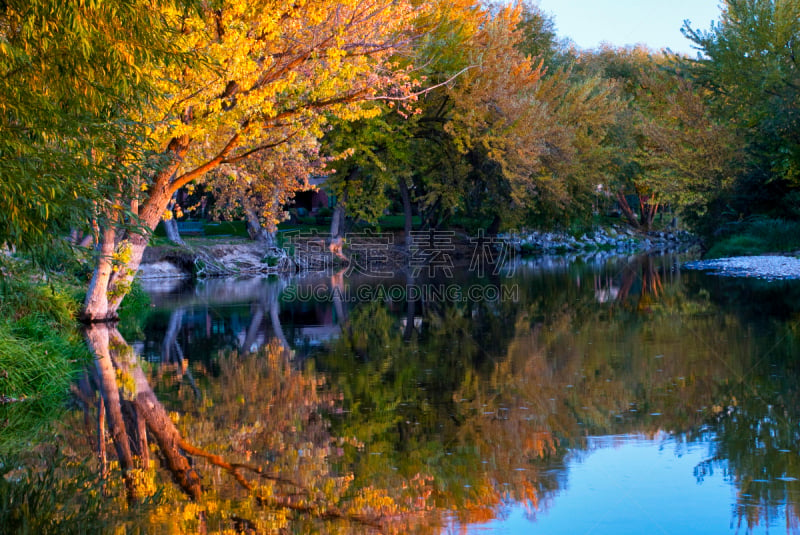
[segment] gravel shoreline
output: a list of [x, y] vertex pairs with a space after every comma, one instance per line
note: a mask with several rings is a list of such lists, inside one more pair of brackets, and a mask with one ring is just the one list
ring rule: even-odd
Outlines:
[[715, 275], [733, 277], [747, 277], [771, 280], [779, 280], [800, 279], [800, 259], [789, 256], [748, 256], [746, 257], [736, 257], [711, 260], [690, 262], [683, 266], [687, 269], [709, 271]]

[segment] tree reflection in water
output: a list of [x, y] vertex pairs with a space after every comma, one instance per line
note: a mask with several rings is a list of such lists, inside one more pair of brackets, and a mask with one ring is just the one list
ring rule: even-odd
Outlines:
[[[352, 456], [355, 477], [381, 481], [395, 471], [406, 473], [425, 470], [435, 478], [440, 503], [455, 509], [464, 524], [502, 516], [508, 503], [526, 503], [532, 514], [547, 507], [565, 485], [564, 456], [570, 450], [586, 448], [588, 436], [632, 434], [647, 437], [675, 436], [680, 440], [712, 441], [721, 456], [708, 464], [732, 473], [731, 481], [742, 491], [733, 521], [749, 529], [765, 523], [757, 516], [779, 508], [790, 526], [797, 526], [796, 504], [800, 497], [790, 490], [800, 475], [797, 446], [796, 415], [800, 405], [778, 400], [792, 393], [797, 380], [796, 333], [776, 336], [770, 330], [759, 332], [713, 304], [707, 291], [688, 293], [674, 261], [647, 258], [600, 275], [590, 289], [569, 275], [528, 279], [519, 306], [490, 306], [483, 304], [422, 305], [425, 325], [418, 336], [401, 338], [397, 320], [382, 303], [364, 304], [351, 313], [348, 327], [318, 363], [344, 393], [347, 413], [334, 422], [337, 432], [355, 434], [373, 456]], [[719, 406], [738, 398], [738, 407], [763, 404], [767, 392], [777, 392], [772, 407], [781, 407], [786, 437], [781, 458], [759, 454], [756, 429], [765, 434], [767, 413], [759, 411], [737, 427], [739, 438], [732, 437], [733, 419], [720, 417]], [[787, 384], [761, 388], [758, 383], [769, 376], [781, 377]], [[766, 353], [785, 354], [785, 359], [763, 358]], [[752, 480], [762, 487], [751, 493]]]
[[[587, 437], [629, 434], [648, 437], [670, 436], [714, 442], [716, 454], [694, 469], [698, 480], [720, 471], [739, 491], [733, 519], [746, 530], [784, 516], [789, 532], [798, 532], [798, 414], [795, 324], [782, 320], [755, 331], [747, 319], [715, 304], [715, 290], [693, 290], [670, 260], [647, 258], [632, 264], [614, 264], [587, 277], [569, 270], [556, 275], [521, 274], [521, 300], [507, 303], [328, 303], [329, 332], [337, 333], [300, 360], [287, 350], [303, 328], [283, 325], [278, 291], [262, 290], [251, 295], [249, 320], [237, 335], [226, 335], [238, 347], [208, 359], [194, 359], [180, 340], [191, 312], [182, 306], [172, 310], [156, 365], [137, 358], [116, 330], [96, 326], [86, 334], [97, 356], [96, 366], [78, 385], [92, 431], [107, 429], [94, 442], [95, 457], [110, 481], [120, 476], [125, 484], [120, 492], [131, 505], [155, 495], [159, 502], [138, 525], [165, 526], [179, 520], [184, 531], [225, 529], [308, 532], [440, 532], [449, 511], [464, 525], [504, 516], [512, 504], [524, 504], [532, 517], [551, 506], [567, 484], [567, 462], [594, 442]], [[328, 284], [342, 289], [346, 281], [333, 277]]]
[[[227, 527], [242, 531], [273, 532], [300, 523], [303, 531], [330, 531], [320, 527], [324, 521], [337, 521], [358, 529], [372, 528], [401, 533], [421, 520], [420, 514], [433, 509], [424, 496], [429, 481], [424, 476], [398, 481], [397, 488], [385, 489], [372, 486], [352, 488], [352, 474], [333, 471], [331, 461], [342, 455], [343, 448], [359, 449], [364, 447], [353, 439], [332, 437], [324, 413], [334, 411], [340, 397], [326, 388], [323, 376], [294, 369], [288, 353], [277, 338], [258, 352], [220, 354], [216, 378], [203, 374], [203, 396], [195, 395], [196, 385], [178, 389], [174, 410], [169, 412], [159, 400], [150, 383], [151, 379], [174, 384], [160, 366], [156, 373], [149, 373], [147, 364], [138, 360], [115, 327], [100, 325], [87, 328], [86, 336], [96, 356], [95, 367], [79, 384], [78, 394], [87, 413], [94, 410], [98, 437], [94, 440], [103, 475], [119, 474], [124, 482], [126, 500], [133, 507], [162, 488], [161, 503], [147, 520], [153, 525], [180, 523], [180, 529], [207, 531]], [[106, 433], [114, 447], [114, 470], [106, 470]], [[163, 489], [171, 480], [191, 502]], [[148, 452], [154, 451], [163, 473], [157, 472]], [[174, 366], [176, 377], [186, 373], [183, 365]]]

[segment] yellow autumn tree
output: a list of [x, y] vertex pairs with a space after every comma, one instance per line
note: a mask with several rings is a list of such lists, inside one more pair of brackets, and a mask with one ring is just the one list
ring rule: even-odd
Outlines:
[[[426, 9], [403, 0], [310, 0], [302, 2], [224, 0], [199, 2], [197, 7], [182, 9], [156, 4], [165, 19], [180, 32], [173, 45], [195, 61], [146, 74], [158, 80], [160, 94], [152, 99], [145, 118], [152, 126], [149, 140], [156, 148], [152, 157], [142, 164], [137, 187], [121, 186], [103, 209], [107, 224], [98, 227], [97, 261], [82, 312], [85, 321], [112, 320], [138, 269], [150, 233], [164, 214], [172, 195], [180, 188], [226, 165], [230, 179], [271, 180], [269, 175], [234, 171], [252, 157], [279, 155], [283, 162], [314, 150], [329, 117], [351, 120], [366, 117], [378, 111], [370, 102], [384, 97], [401, 98], [411, 93], [411, 76], [392, 59], [415, 39], [414, 20]], [[287, 188], [293, 178], [281, 174]]]

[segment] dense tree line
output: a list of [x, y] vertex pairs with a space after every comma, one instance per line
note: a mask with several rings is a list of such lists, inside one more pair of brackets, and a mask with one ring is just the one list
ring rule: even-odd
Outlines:
[[[433, 88], [420, 99], [416, 116], [395, 122], [390, 114], [339, 129], [329, 137], [334, 148], [355, 147], [356, 156], [339, 162], [333, 184], [355, 218], [375, 213], [409, 189], [424, 223], [433, 227], [466, 218], [475, 226], [496, 230], [540, 226], [586, 226], [597, 212], [615, 205], [631, 226], [649, 230], [656, 215], [667, 209], [695, 231], [712, 232], [722, 223], [758, 214], [796, 218], [796, 116], [798, 2], [731, 1], [724, 4], [719, 22], [706, 31], [694, 29], [687, 21], [683, 31], [700, 53], [694, 58], [639, 47], [582, 51], [558, 41], [552, 21], [531, 3], [447, 11], [448, 41], [437, 35], [430, 47], [448, 42], [450, 52], [421, 48], [428, 86]], [[436, 83], [466, 68], [467, 72], [443, 87]], [[362, 192], [369, 192], [368, 200], [352, 199]]]
[[408, 2], [348, 0], [306, 3], [181, 0], [70, 3], [8, 0], [0, 8], [0, 234], [7, 246], [41, 252], [60, 244], [94, 244], [94, 272], [83, 311], [87, 321], [114, 318], [136, 272], [151, 232], [162, 218], [169, 219], [175, 192], [202, 181], [221, 203], [272, 229], [284, 202], [314, 174], [329, 174], [328, 186], [340, 202], [334, 218], [334, 238], [342, 232], [344, 216], [372, 221], [392, 204], [406, 212], [407, 231], [415, 212], [429, 228], [456, 224], [489, 230], [585, 226], [614, 206], [633, 227], [648, 230], [664, 209], [703, 232], [757, 213], [796, 219], [800, 149], [797, 133], [799, 3], [795, 0], [727, 0], [718, 22], [707, 30], [683, 28], [699, 52], [696, 59], [638, 48], [581, 51], [557, 39], [554, 22], [531, 3], [489, 4], [475, 0]]

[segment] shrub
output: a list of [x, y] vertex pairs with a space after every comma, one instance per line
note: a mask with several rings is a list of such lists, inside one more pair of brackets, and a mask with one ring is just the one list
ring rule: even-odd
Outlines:
[[774, 252], [782, 253], [800, 250], [800, 221], [792, 221], [780, 219], [758, 218], [743, 222], [729, 228], [728, 232], [722, 238], [715, 242], [706, 254], [706, 258], [718, 258], [732, 256], [748, 256]]

